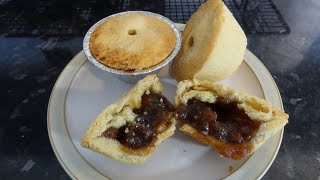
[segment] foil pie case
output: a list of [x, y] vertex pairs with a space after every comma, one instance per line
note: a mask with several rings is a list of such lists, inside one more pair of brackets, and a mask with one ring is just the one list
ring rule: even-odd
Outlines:
[[[138, 81], [151, 74], [155, 74], [159, 72], [161, 68], [165, 66], [170, 62], [173, 60], [173, 59], [177, 54], [180, 49], [181, 45], [181, 36], [180, 32], [175, 25], [171, 20], [161, 15], [155, 13], [143, 11], [129, 11], [125, 12], [114, 14], [102, 19], [96, 23], [89, 29], [84, 38], [83, 43], [83, 49], [86, 56], [90, 62], [91, 62], [97, 67], [103, 70], [113, 74], [119, 78], [119, 79], [129, 83], [135, 83]], [[133, 71], [131, 72], [114, 69], [105, 65], [101, 63], [96, 59], [95, 59], [91, 53], [89, 48], [90, 42], [90, 38], [93, 31], [100, 25], [105, 22], [109, 19], [113, 17], [119, 16], [123, 16], [128, 14], [132, 14], [134, 13], [138, 13], [143, 14], [157, 18], [163, 21], [169, 25], [175, 33], [176, 41], [175, 47], [169, 56], [158, 64], [148, 68], [141, 70]]]

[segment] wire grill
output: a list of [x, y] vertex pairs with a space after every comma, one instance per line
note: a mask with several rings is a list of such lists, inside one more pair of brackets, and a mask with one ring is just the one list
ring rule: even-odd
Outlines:
[[[43, 0], [0, 0], [0, 23], [1, 21], [0, 33], [6, 36], [30, 36], [34, 35], [55, 36], [83, 36], [90, 27], [97, 21], [102, 18], [114, 13], [131, 10], [142, 10], [149, 11], [161, 14], [169, 18], [173, 21], [179, 23], [186, 23], [190, 17], [205, 0], [160, 0], [162, 1], [146, 0], [142, 1], [138, 0], [79, 0], [74, 2], [66, 0], [53, 0], [49, 1]], [[274, 4], [271, 0], [223, 0], [247, 34], [286, 34], [291, 31]]]

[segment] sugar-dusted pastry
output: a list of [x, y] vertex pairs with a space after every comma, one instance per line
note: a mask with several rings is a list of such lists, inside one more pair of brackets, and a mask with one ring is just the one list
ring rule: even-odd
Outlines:
[[176, 44], [176, 37], [172, 28], [165, 22], [153, 16], [136, 12], [138, 13], [130, 13], [112, 17], [102, 24], [97, 27], [92, 33], [89, 46], [91, 54], [99, 61], [103, 64], [112, 68], [126, 71], [139, 70], [151, 67], [158, 64], [167, 58], [173, 50]]
[[180, 130], [200, 141], [215, 148], [218, 152], [222, 156], [234, 159], [238, 159], [251, 154], [256, 150], [271, 137], [283, 128], [288, 122], [288, 115], [283, 110], [272, 107], [271, 104], [259, 98], [235, 91], [228, 87], [217, 84], [213, 84], [208, 81], [190, 80], [186, 80], [179, 83], [175, 99], [175, 104], [177, 109], [174, 116], [180, 125]]
[[156, 75], [150, 75], [137, 83], [132, 89], [113, 104], [109, 105], [106, 109], [102, 111], [91, 125], [83, 137], [81, 144], [84, 147], [109, 156], [117, 160], [127, 163], [136, 164], [140, 164], [150, 157], [155, 150], [162, 142], [173, 134], [175, 130], [175, 120], [173, 116], [174, 107], [165, 97], [161, 95], [163, 88]]
[[215, 81], [224, 79], [231, 75], [238, 67], [242, 62], [246, 48], [247, 42], [246, 36], [242, 29], [224, 3], [220, 0], [209, 0], [201, 6], [191, 17], [187, 23], [182, 35], [182, 45], [180, 51], [173, 61], [173, 74], [176, 80], [178, 81], [190, 79], [203, 79]]

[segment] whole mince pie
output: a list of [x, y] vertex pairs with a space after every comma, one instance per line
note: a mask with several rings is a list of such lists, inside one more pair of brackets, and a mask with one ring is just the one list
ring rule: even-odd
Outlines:
[[220, 155], [236, 160], [251, 154], [255, 151], [272, 136], [283, 128], [288, 122], [288, 115], [281, 110], [273, 108], [269, 103], [262, 99], [235, 91], [228, 87], [217, 84], [213, 84], [207, 81], [191, 80], [187, 80], [179, 82], [175, 102], [176, 110], [174, 115], [180, 126], [180, 130], [200, 141], [213, 147], [217, 150]]
[[165, 21], [159, 18], [149, 14], [138, 12], [132, 12], [119, 15], [113, 16], [95, 28], [90, 37], [89, 49], [93, 57], [101, 63], [110, 68], [129, 72], [142, 70], [149, 68], [158, 64], [165, 60], [171, 54], [175, 47], [177, 41], [175, 33], [172, 27]]
[[83, 137], [81, 144], [82, 146], [106, 155], [126, 163], [138, 164], [144, 162], [162, 142], [173, 134], [175, 129], [174, 107], [162, 94], [162, 86], [156, 75], [150, 75], [137, 83], [129, 92], [113, 104], [107, 107], [104, 111], [100, 113], [95, 121], [91, 125]]

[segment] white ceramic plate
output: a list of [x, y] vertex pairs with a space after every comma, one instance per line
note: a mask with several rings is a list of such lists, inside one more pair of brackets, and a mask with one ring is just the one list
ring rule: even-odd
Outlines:
[[[258, 179], [262, 177], [271, 165], [277, 153], [281, 143], [283, 130], [270, 139], [257, 151], [252, 155], [239, 161], [236, 161], [220, 157], [216, 151], [179, 132], [179, 130], [159, 147], [145, 164], [141, 165], [130, 165], [124, 164], [92, 151], [81, 147], [80, 142], [82, 137], [89, 125], [104, 108], [118, 99], [122, 94], [130, 89], [133, 85], [121, 81], [112, 75], [97, 68], [88, 61], [87, 62], [83, 52], [78, 53], [65, 68], [59, 77], [54, 87], [49, 101], [47, 117], [48, 129], [51, 144], [55, 154], [60, 163], [67, 173], [74, 179], [128, 179], [132, 180], [153, 179], [196, 179], [200, 180], [204, 179]], [[282, 108], [282, 103], [280, 95], [276, 85], [271, 75], [265, 67], [248, 49], [245, 54], [244, 60], [237, 71], [229, 78], [220, 82], [241, 91], [249, 93], [265, 99], [273, 104], [275, 107]], [[176, 88], [176, 81], [170, 77], [168, 67], [164, 67], [158, 75], [164, 87], [164, 94], [169, 100], [173, 101]], [[183, 29], [183, 25], [179, 24], [178, 28]]]

